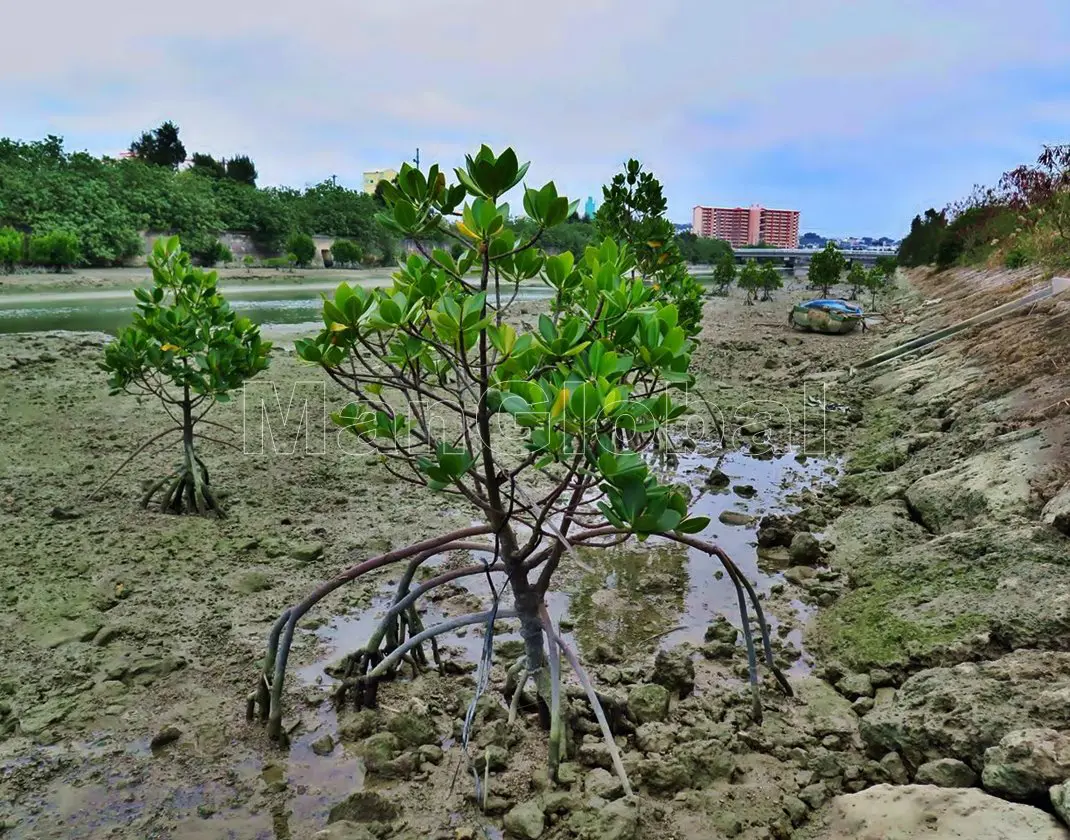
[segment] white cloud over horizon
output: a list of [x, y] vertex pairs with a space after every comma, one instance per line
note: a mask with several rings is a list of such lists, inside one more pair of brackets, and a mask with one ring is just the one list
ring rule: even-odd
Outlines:
[[[26, 139], [61, 133], [70, 147], [115, 155], [139, 132], [170, 118], [180, 125], [187, 148], [222, 155], [248, 153], [256, 162], [264, 182], [302, 186], [336, 174], [342, 182], [358, 184], [362, 170], [396, 164], [420, 147], [422, 160], [452, 166], [481, 143], [514, 146], [538, 183], [552, 177], [573, 198], [593, 194], [629, 156], [638, 157], [664, 181], [673, 219], [685, 222], [694, 203], [764, 203], [801, 209], [803, 229], [846, 234], [899, 234], [924, 206], [944, 204], [1009, 167], [1035, 156], [1042, 142], [1058, 142], [1070, 126], [1070, 9], [1061, 0], [811, 0], [753, 0], [748, 4], [695, 0], [597, 0], [577, 1], [410, 0], [390, 5], [319, 0], [296, 3], [192, 0], [164, 18], [129, 0], [102, 0], [61, 9], [20, 7], [9, 11], [16, 32], [48, 32], [48, 38], [14, 38], [0, 55], [1, 134]], [[44, 15], [61, 15], [61, 26], [45, 26]]]

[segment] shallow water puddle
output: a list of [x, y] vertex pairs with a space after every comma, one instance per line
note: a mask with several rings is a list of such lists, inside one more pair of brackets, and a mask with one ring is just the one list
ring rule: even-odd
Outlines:
[[[548, 594], [547, 605], [552, 618], [561, 625], [565, 638], [586, 654], [602, 643], [626, 652], [654, 643], [666, 648], [683, 642], [702, 643], [706, 629], [719, 615], [740, 626], [735, 587], [721, 572], [720, 561], [704, 552], [653, 538], [644, 545], [607, 549], [578, 549], [576, 564], [563, 559], [557, 590]], [[756, 546], [756, 525], [763, 514], [794, 512], [784, 496], [830, 482], [839, 467], [829, 460], [809, 458], [801, 462], [792, 453], [765, 460], [737, 450], [718, 458], [696, 453], [681, 453], [674, 478], [692, 488], [692, 513], [711, 517], [710, 525], [698, 537], [723, 548], [763, 596], [784, 579], [781, 571], [759, 562]], [[328, 681], [323, 668], [366, 643], [394, 598], [395, 583], [385, 584], [368, 607], [339, 617], [314, 632], [328, 655], [296, 672], [305, 684]], [[491, 601], [491, 587], [483, 576], [457, 580], [458, 596], [441, 602], [424, 602], [423, 623], [428, 627], [444, 617], [489, 608]], [[447, 653], [477, 662], [484, 644], [482, 625], [439, 637]], [[727, 489], [712, 489], [705, 482], [712, 469], [719, 469], [730, 479]], [[513, 621], [497, 625], [495, 639], [520, 639]], [[728, 525], [718, 519], [727, 510], [747, 518], [746, 524]], [[801, 629], [792, 629], [785, 640], [801, 649]], [[801, 625], [807, 607], [794, 601], [796, 625]], [[424, 565], [433, 569], [445, 561], [437, 557]], [[774, 633], [779, 625], [775, 615], [767, 615]], [[800, 658], [792, 671], [806, 669]], [[476, 559], [489, 560], [489, 555], [474, 554]]]

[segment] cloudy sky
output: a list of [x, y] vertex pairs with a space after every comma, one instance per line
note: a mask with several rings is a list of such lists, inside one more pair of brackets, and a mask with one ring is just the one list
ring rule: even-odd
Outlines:
[[9, 33], [0, 56], [0, 134], [25, 139], [60, 133], [72, 148], [117, 155], [140, 130], [174, 119], [189, 150], [252, 156], [265, 184], [306, 185], [335, 174], [343, 183], [358, 184], [362, 170], [397, 164], [420, 148], [422, 160], [454, 165], [482, 142], [515, 148], [538, 184], [552, 178], [571, 197], [599, 196], [598, 187], [630, 156], [639, 157], [664, 181], [675, 221], [688, 221], [693, 204], [762, 204], [802, 210], [802, 229], [833, 235], [900, 235], [917, 211], [952, 200], [1015, 164], [1033, 159], [1042, 143], [1070, 141], [1070, 4], [1065, 0], [393, 0], [192, 0], [159, 8], [132, 0], [20, 4], [4, 13]]

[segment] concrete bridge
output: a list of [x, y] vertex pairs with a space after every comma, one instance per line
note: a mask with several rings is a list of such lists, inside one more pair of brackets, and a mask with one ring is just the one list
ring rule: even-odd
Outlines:
[[[821, 249], [785, 248], [741, 248], [733, 250], [737, 263], [744, 263], [752, 258], [758, 261], [775, 260], [788, 267], [793, 268], [803, 265], [808, 265], [810, 261]], [[858, 262], [867, 266], [874, 265], [879, 257], [895, 257], [896, 251], [883, 250], [841, 250], [849, 265]]]

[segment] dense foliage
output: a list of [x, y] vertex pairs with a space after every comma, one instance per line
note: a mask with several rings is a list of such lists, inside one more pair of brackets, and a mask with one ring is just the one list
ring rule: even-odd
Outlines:
[[976, 187], [970, 196], [939, 211], [931, 209], [913, 219], [909, 235], [904, 239], [899, 252], [899, 263], [904, 266], [934, 265], [941, 269], [998, 259], [1009, 267], [1019, 267], [1037, 259], [1060, 267], [1070, 264], [1070, 145], [1044, 146], [1035, 163], [1019, 166], [1003, 174], [994, 188]]
[[69, 231], [59, 230], [53, 230], [46, 233], [35, 234], [29, 239], [28, 259], [32, 264], [52, 268], [58, 272], [75, 264], [80, 260], [79, 246], [77, 237]]
[[690, 264], [715, 266], [725, 256], [731, 256], [733, 253], [731, 245], [727, 241], [719, 239], [698, 237], [692, 233], [687, 231], [677, 235], [677, 243], [681, 254], [686, 262]]
[[331, 253], [335, 263], [345, 266], [349, 266], [359, 264], [363, 257], [363, 251], [359, 245], [351, 240], [342, 239], [338, 239], [331, 245]]
[[184, 457], [176, 470], [153, 485], [143, 498], [144, 506], [166, 485], [160, 509], [172, 512], [222, 512], [209, 486], [208, 471], [193, 446], [198, 426], [215, 403], [228, 401], [229, 393], [267, 368], [271, 343], [260, 339], [259, 327], [246, 318], [237, 316], [217, 289], [217, 274], [192, 267], [189, 253], [182, 250], [177, 237], [158, 240], [149, 259], [154, 284], [151, 289], [134, 289], [138, 303], [132, 324], [122, 330], [106, 350], [102, 368], [110, 374], [111, 394], [127, 393], [158, 398], [175, 424], [149, 442], [181, 432]]
[[[59, 230], [76, 236], [80, 265], [118, 265], [142, 252], [141, 230], [177, 232], [185, 242], [215, 240], [223, 230], [247, 231], [265, 251], [278, 252], [293, 232], [345, 237], [358, 243], [366, 256], [392, 263], [397, 238], [375, 221], [376, 203], [371, 196], [326, 182], [302, 191], [282, 188], [258, 189], [232, 177], [204, 177], [206, 169], [219, 173], [202, 156], [200, 164], [181, 171], [135, 159], [96, 158], [85, 153], [65, 151], [61, 138], [50, 136], [46, 140], [24, 143], [0, 138], [0, 226], [41, 234]], [[234, 169], [236, 158], [225, 166]]]

